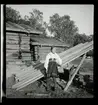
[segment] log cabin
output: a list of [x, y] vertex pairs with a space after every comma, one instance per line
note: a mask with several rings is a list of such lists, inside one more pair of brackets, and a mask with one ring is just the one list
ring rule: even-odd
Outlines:
[[57, 53], [60, 53], [65, 50], [69, 48], [69, 45], [59, 40], [52, 37], [43, 37], [42, 35], [43, 33], [37, 30], [36, 30], [29, 26], [24, 24], [18, 24], [10, 22], [7, 22], [6, 25], [6, 59], [7, 61], [11, 61], [21, 59], [22, 61], [27, 60], [38, 61], [38, 60], [42, 61], [45, 60], [46, 55], [49, 53], [51, 46], [55, 46], [57, 49]]

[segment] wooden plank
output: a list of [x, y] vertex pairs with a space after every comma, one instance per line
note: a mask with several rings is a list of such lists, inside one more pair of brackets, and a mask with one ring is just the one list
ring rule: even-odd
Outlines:
[[28, 48], [22, 48], [20, 49], [28, 52], [30, 52], [30, 49]]
[[29, 56], [27, 57], [22, 57], [22, 59], [31, 59], [31, 55], [29, 58]]
[[14, 37], [16, 36], [10, 37], [9, 36], [5, 38], [7, 39], [5, 40], [12, 40], [15, 41], [13, 40], [18, 41], [19, 39], [19, 37]]
[[28, 82], [26, 81], [30, 81], [29, 80], [36, 77], [37, 75], [38, 77], [38, 74], [42, 75], [42, 73], [38, 71], [34, 72], [32, 70], [32, 74], [30, 71], [30, 74], [28, 78], [26, 78], [22, 81], [21, 81], [14, 85], [13, 86], [12, 88], [17, 88], [26, 83]]
[[6, 41], [6, 45], [19, 45], [19, 42], [17, 41]]
[[33, 66], [32, 68], [30, 67], [26, 67], [25, 65], [25, 69], [24, 67], [16, 76], [18, 76], [16, 78], [21, 76], [30, 71], [33, 71], [34, 70]]
[[32, 80], [34, 81], [29, 81], [28, 83], [23, 85], [22, 87], [16, 89], [16, 90], [20, 90], [25, 87], [34, 82], [43, 77], [41, 74], [40, 76], [34, 79]]
[[81, 43], [81, 44], [75, 46], [70, 48], [70, 49], [67, 50], [59, 54], [60, 56], [61, 57], [68, 54], [73, 52], [77, 50], [81, 47], [85, 45]]
[[6, 45], [6, 49], [19, 49], [19, 46], [17, 45]]
[[21, 46], [21, 49], [30, 49], [29, 46]]
[[9, 47], [19, 47], [19, 44], [14, 44], [16, 45], [11, 44], [7, 44], [6, 47], [6, 48]]
[[[20, 80], [18, 81], [22, 81], [26, 79], [34, 74], [35, 75], [33, 76], [38, 75], [34, 73], [36, 73], [36, 70], [33, 70], [28, 72], [23, 76], [23, 75], [17, 78]], [[32, 75], [32, 73], [33, 73], [33, 74]]]
[[16, 79], [17, 79], [20, 78], [18, 79], [22, 78], [27, 75], [31, 73], [29, 72], [33, 72], [38, 71], [36, 69], [32, 69], [30, 70], [21, 70], [21, 72], [16, 75]]
[[47, 50], [43, 50], [41, 51], [40, 49], [39, 53], [50, 53], [50, 49], [49, 51]]
[[11, 32], [6, 32], [6, 35], [17, 35], [19, 33]]
[[14, 53], [18, 53], [19, 50], [6, 50], [6, 55], [9, 55]]
[[23, 41], [25, 42], [21, 42], [21, 46], [22, 44], [25, 45], [29, 45], [30, 43], [31, 42], [27, 42]]
[[29, 55], [25, 54], [23, 55], [22, 53], [22, 57], [31, 57], [31, 54], [27, 54]]
[[91, 45], [84, 45], [84, 47], [82, 47], [82, 48], [75, 51], [70, 55], [70, 53], [68, 53], [66, 57], [63, 58], [63, 60], [64, 60], [69, 57], [76, 54], [76, 53], [80, 52], [84, 50]]
[[6, 53], [11, 53], [15, 52], [18, 53], [20, 51], [17, 49], [6, 49]]
[[[64, 63], [62, 64], [62, 68], [63, 67], [70, 62], [74, 60], [81, 55], [78, 54], [76, 55], [74, 55], [76, 56], [69, 59]], [[83, 55], [84, 53], [80, 54]], [[86, 54], [87, 51], [85, 51]]]
[[[84, 54], [84, 53], [87, 53], [90, 49], [92, 49], [92, 46], [78, 53], [76, 55], [70, 57], [70, 58], [66, 58], [66, 60], [64, 60], [64, 62], [63, 63], [62, 66], [63, 66], [69, 62], [71, 62], [72, 60], [75, 60], [78, 57]], [[64, 59], [65, 59], [65, 58]]]
[[17, 56], [6, 56], [8, 60], [9, 59], [13, 59], [18, 58], [18, 54]]
[[31, 59], [31, 56], [22, 56], [22, 59]]
[[25, 78], [26, 76], [31, 74], [32, 73], [36, 72], [37, 70], [32, 69], [30, 70], [22, 70], [19, 75], [19, 72], [16, 76], [17, 79]]
[[31, 56], [22, 56], [22, 59], [31, 59]]
[[27, 36], [27, 34], [21, 34], [21, 37], [24, 38], [29, 38], [31, 36]]
[[23, 56], [27, 56], [32, 54], [31, 53], [22, 53]]
[[28, 41], [29, 43], [30, 39], [26, 38], [21, 38], [22, 41]]
[[6, 37], [6, 40], [18, 41], [19, 39], [19, 37], [12, 36], [14, 37]]
[[31, 55], [22, 55], [22, 57], [31, 57]]
[[80, 45], [76, 45], [76, 46], [69, 49], [59, 54], [60, 57], [64, 57], [62, 56], [73, 53], [75, 51], [77, 51], [81, 46], [81, 48], [86, 45], [82, 44], [78, 44]]
[[24, 51], [22, 48], [21, 52], [24, 53], [31, 53], [31, 51], [29, 49], [28, 51], [24, 49]]
[[47, 47], [45, 46], [49, 47], [53, 46], [58, 47], [66, 47], [65, 43], [64, 45], [60, 45], [54, 44], [56, 45], [52, 44], [45, 44], [47, 43], [43, 44], [36, 42], [32, 42], [32, 45], [38, 45], [43, 47]]
[[27, 61], [31, 60], [31, 58], [22, 58], [22, 61]]
[[68, 91], [67, 90], [71, 84], [75, 76], [83, 63], [86, 57], [86, 55], [85, 53], [80, 63], [75, 72], [72, 76], [70, 80], [68, 82], [64, 90], [64, 91]]
[[21, 47], [29, 47], [29, 44], [24, 44], [26, 45], [22, 44], [21, 43]]
[[22, 46], [21, 44], [21, 48], [25, 48], [30, 49], [29, 45], [26, 45]]
[[6, 61], [11, 62], [15, 62], [19, 60], [18, 58], [14, 59], [7, 59], [6, 57]]
[[6, 48], [6, 51], [11, 52], [19, 52], [19, 49], [17, 48], [12, 49], [14, 48]]
[[22, 87], [20, 87], [15, 90], [19, 90], [26, 86], [30, 84], [43, 77], [43, 75], [41, 73], [40, 75], [36, 76], [38, 77], [32, 78], [28, 81], [25, 83], [20, 86]]

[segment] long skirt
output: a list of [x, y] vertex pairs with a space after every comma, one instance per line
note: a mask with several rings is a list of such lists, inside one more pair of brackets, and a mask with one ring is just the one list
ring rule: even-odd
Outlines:
[[48, 67], [47, 78], [47, 86], [48, 90], [51, 90], [51, 87], [54, 87], [55, 89], [56, 83], [56, 79], [58, 76], [58, 72], [57, 63], [54, 61], [49, 61]]

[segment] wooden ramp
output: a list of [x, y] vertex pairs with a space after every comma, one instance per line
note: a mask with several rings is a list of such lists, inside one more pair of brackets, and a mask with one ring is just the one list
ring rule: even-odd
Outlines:
[[[19, 82], [12, 86], [13, 89], [19, 90], [36, 81], [45, 76], [41, 73], [40, 69], [41, 70], [44, 69], [44, 65], [43, 64], [45, 63], [39, 63], [35, 65], [33, 69], [26, 70], [25, 72], [21, 72], [20, 74], [15, 77], [20, 80], [19, 81]], [[62, 65], [63, 68], [67, 63], [69, 63], [82, 55], [87, 53], [89, 51], [93, 49], [93, 41], [89, 42], [87, 42], [83, 44], [80, 44], [65, 51], [59, 54], [59, 55], [61, 58], [63, 62]]]

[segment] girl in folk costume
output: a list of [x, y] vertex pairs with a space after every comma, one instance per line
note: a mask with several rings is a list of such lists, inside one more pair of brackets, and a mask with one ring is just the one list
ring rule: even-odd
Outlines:
[[[60, 66], [62, 64], [62, 61], [58, 54], [56, 53], [56, 48], [55, 47], [51, 47], [51, 52], [46, 57], [45, 63], [44, 66], [46, 70], [46, 73], [47, 73], [47, 89], [50, 90], [51, 87], [53, 88], [53, 90], [55, 90], [55, 86], [56, 86], [56, 78], [58, 78], [58, 66]], [[51, 86], [52, 85], [52, 86]]]

